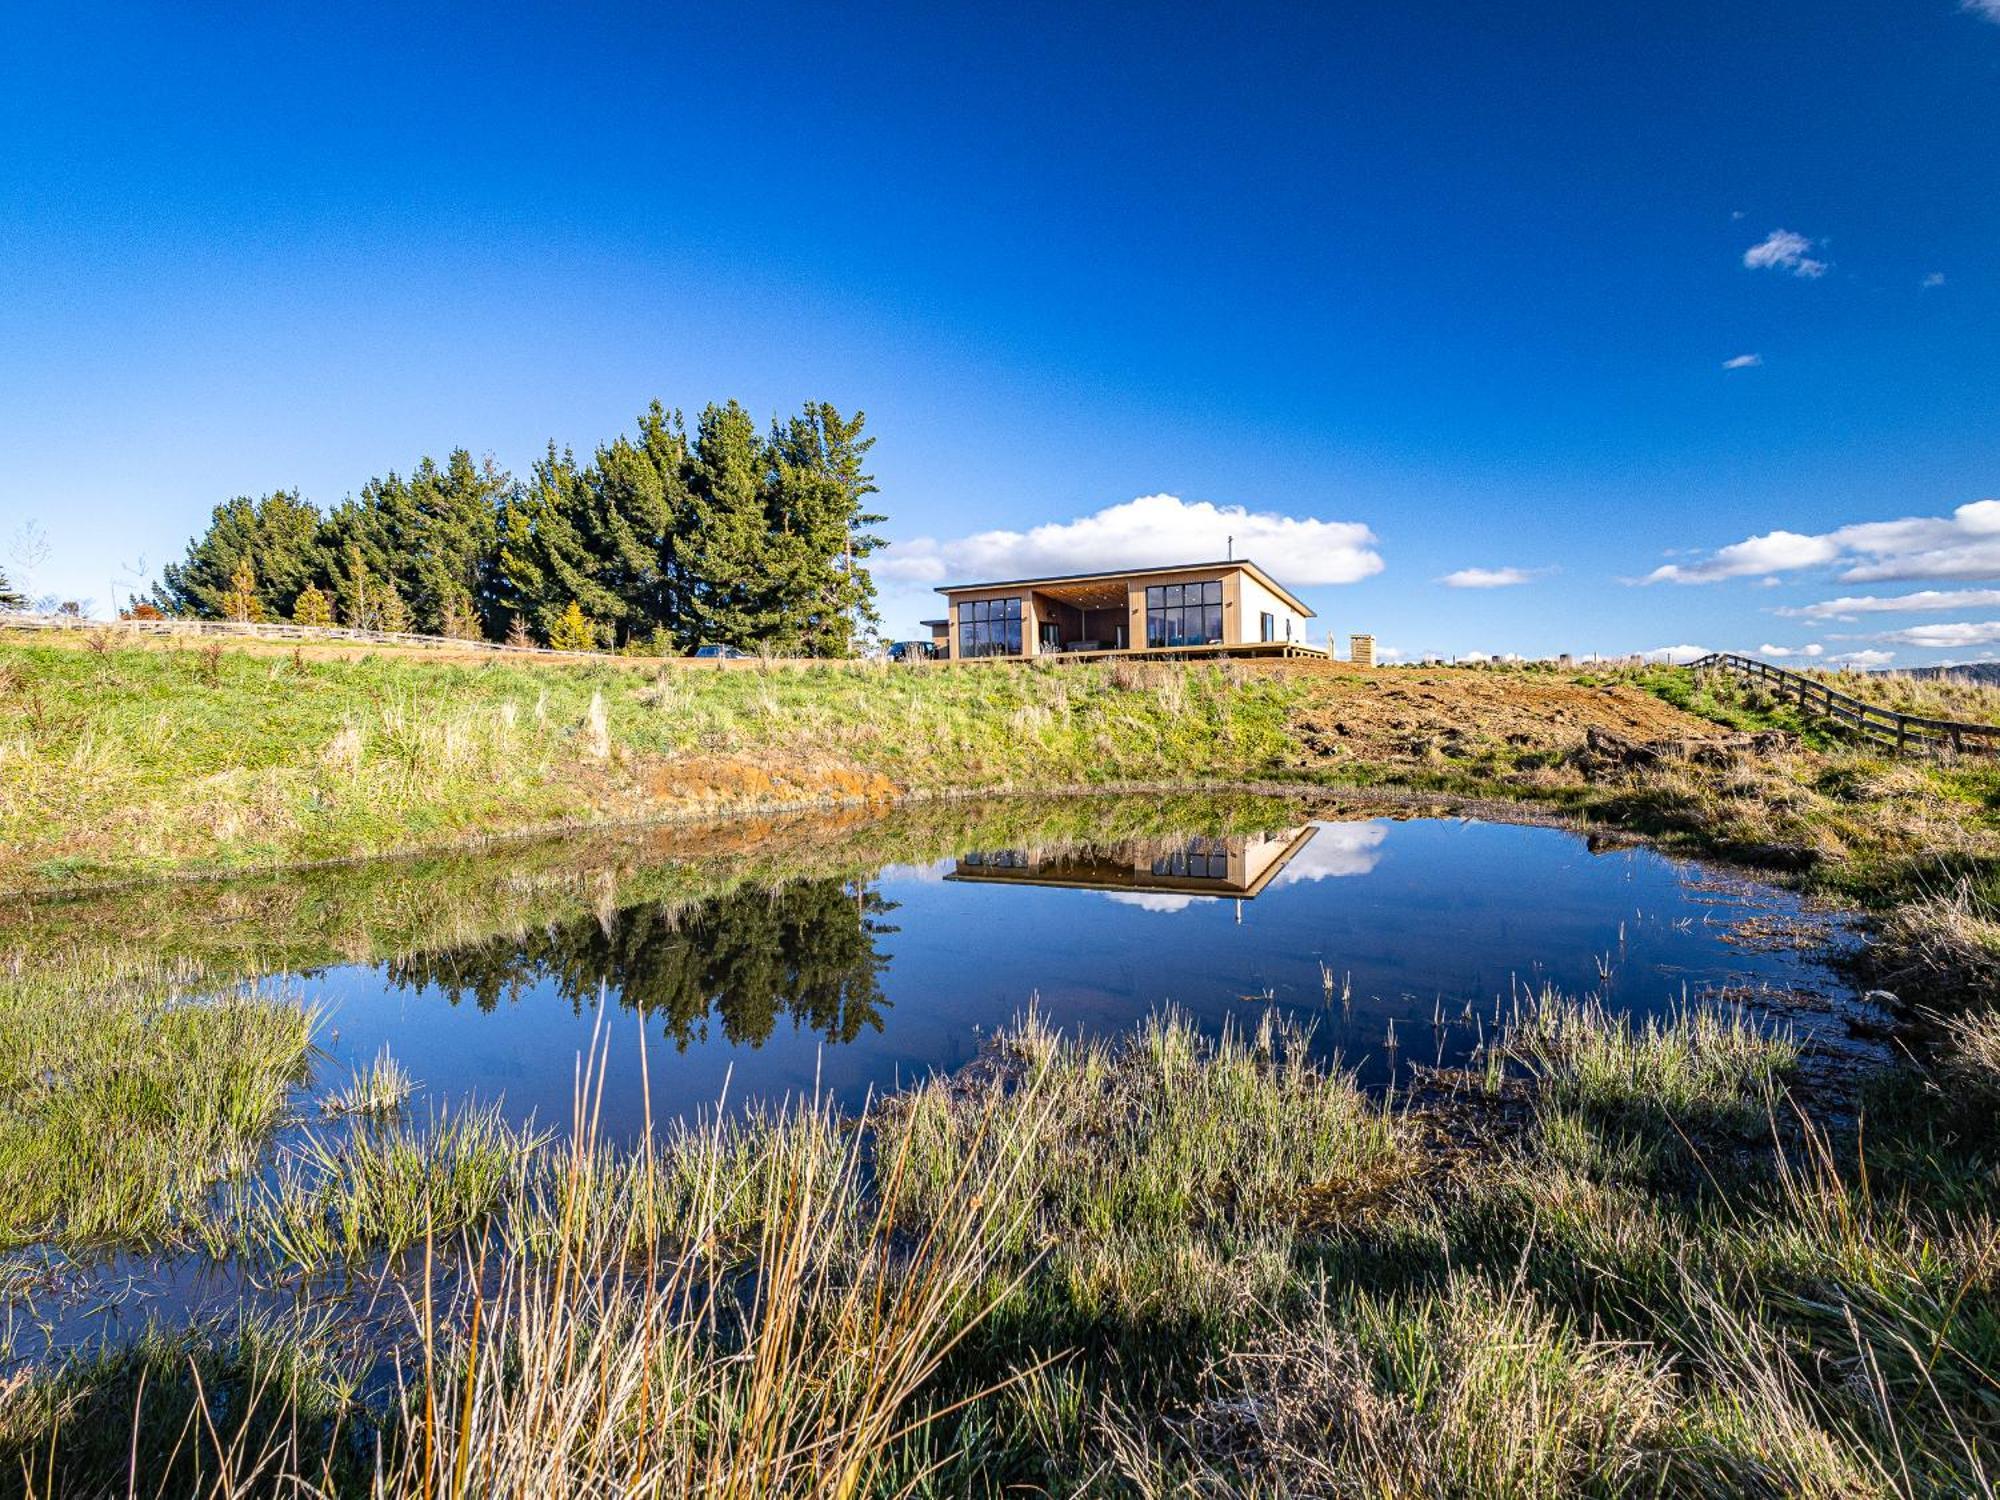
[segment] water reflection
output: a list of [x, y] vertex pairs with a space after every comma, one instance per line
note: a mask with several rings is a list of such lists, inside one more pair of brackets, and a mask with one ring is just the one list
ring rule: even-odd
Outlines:
[[949, 880], [1106, 890], [1116, 897], [1169, 897], [1166, 903], [1132, 902], [1152, 910], [1177, 910], [1194, 897], [1253, 899], [1321, 832], [1316, 824], [1304, 824], [1271, 832], [1139, 841], [1105, 850], [1065, 851], [994, 850], [969, 853], [958, 859]]
[[[566, 1119], [573, 1057], [588, 1044], [601, 992], [644, 1025], [656, 1117], [734, 1101], [825, 1093], [847, 1107], [911, 1078], [970, 1062], [986, 1036], [1034, 1003], [1057, 1025], [1108, 1034], [1169, 1003], [1209, 1029], [1252, 1022], [1264, 1004], [1307, 1013], [1320, 1051], [1339, 1054], [1370, 1083], [1388, 1082], [1398, 1064], [1384, 1043], [1397, 1034], [1408, 1057], [1420, 1031], [1426, 1061], [1462, 1061], [1506, 1008], [1544, 984], [1646, 1013], [1718, 986], [1811, 986], [1825, 977], [1800, 951], [1741, 944], [1746, 925], [1802, 921], [1795, 897], [1630, 848], [1600, 849], [1562, 830], [1430, 818], [1303, 819], [1283, 804], [1260, 824], [1096, 840], [1032, 826], [931, 858], [873, 864], [865, 873], [745, 882], [711, 895], [597, 902], [515, 930], [327, 973], [337, 1067], [363, 1063], [388, 1046], [441, 1102], [473, 1093], [550, 1124]], [[613, 1078], [605, 1108], [610, 1122], [644, 1119], [635, 1079]]]
[[453, 1005], [469, 1002], [487, 1013], [544, 985], [580, 1015], [607, 986], [624, 1006], [662, 1024], [666, 1036], [681, 1048], [710, 1039], [711, 1017], [729, 1045], [758, 1047], [769, 1039], [781, 1017], [831, 1043], [850, 1043], [865, 1030], [881, 1031], [888, 1006], [880, 978], [889, 961], [877, 941], [899, 929], [882, 919], [900, 904], [866, 885], [826, 879], [799, 881], [768, 890], [750, 888], [685, 906], [654, 903], [550, 925], [524, 934], [392, 961], [384, 973], [392, 988], [439, 993]]
[[[1380, 1084], [1395, 1073], [1384, 1042], [1393, 1028], [1408, 1059], [1463, 1061], [1478, 1043], [1478, 1027], [1432, 1028], [1437, 1017], [1499, 1018], [1520, 994], [1548, 985], [1644, 1014], [1716, 986], [1825, 987], [1828, 975], [1793, 947], [1742, 941], [1752, 927], [1783, 933], [1810, 926], [1794, 896], [1632, 848], [1600, 846], [1567, 831], [1418, 814], [1377, 803], [1187, 796], [924, 804], [873, 817], [850, 813], [655, 829], [450, 858], [164, 888], [24, 907], [0, 918], [0, 963], [89, 960], [89, 972], [152, 974], [163, 956], [194, 965], [183, 991], [274, 975], [328, 1015], [315, 1091], [328, 1092], [387, 1048], [423, 1086], [418, 1110], [475, 1096], [556, 1128], [571, 1117], [574, 1061], [607, 1022], [621, 1061], [605, 1093], [608, 1132], [729, 1102], [822, 1093], [845, 1107], [932, 1071], [960, 1067], [1031, 1002], [1060, 1027], [1107, 1035], [1170, 1003], [1213, 1032], [1280, 1005], [1312, 1021], [1315, 1045]], [[652, 1107], [640, 1098], [635, 1048], [645, 1045]]]

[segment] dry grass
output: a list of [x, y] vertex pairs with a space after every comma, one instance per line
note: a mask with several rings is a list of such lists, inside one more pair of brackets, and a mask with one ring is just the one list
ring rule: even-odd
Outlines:
[[1554, 1496], [1639, 1490], [1670, 1437], [1674, 1394], [1663, 1361], [1632, 1345], [1583, 1336], [1523, 1290], [1459, 1272], [1438, 1293], [1407, 1302], [1319, 1291], [1310, 1310], [1219, 1362], [1208, 1375], [1209, 1393], [1194, 1412], [1188, 1440], [1208, 1489], [1227, 1488], [1286, 1495]]

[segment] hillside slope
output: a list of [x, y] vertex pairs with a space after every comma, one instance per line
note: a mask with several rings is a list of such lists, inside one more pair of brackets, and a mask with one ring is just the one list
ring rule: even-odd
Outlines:
[[0, 709], [10, 727], [0, 743], [0, 889], [47, 888], [143, 875], [260, 867], [460, 844], [500, 835], [688, 813], [937, 793], [1285, 779], [1466, 784], [1529, 772], [1532, 791], [1594, 726], [1639, 739], [1719, 732], [1627, 684], [1597, 685], [1558, 675], [1457, 670], [1360, 672], [1331, 663], [1175, 666], [1137, 663], [896, 668], [861, 664], [714, 673], [680, 665], [446, 660], [422, 652], [268, 651], [45, 637], [0, 641]]

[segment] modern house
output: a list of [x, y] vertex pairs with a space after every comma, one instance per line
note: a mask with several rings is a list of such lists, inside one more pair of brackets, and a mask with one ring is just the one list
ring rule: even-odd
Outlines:
[[1025, 850], [999, 850], [971, 853], [959, 859], [946, 880], [1102, 890], [1138, 894], [1254, 899], [1319, 830], [1307, 824], [1268, 833], [1144, 842], [1104, 852], [1043, 854]]
[[1315, 612], [1248, 559], [941, 586], [948, 607], [946, 620], [927, 622], [939, 634], [951, 659], [1102, 653], [1170, 653], [1186, 655], [1325, 655], [1324, 649], [1306, 645], [1306, 623]]

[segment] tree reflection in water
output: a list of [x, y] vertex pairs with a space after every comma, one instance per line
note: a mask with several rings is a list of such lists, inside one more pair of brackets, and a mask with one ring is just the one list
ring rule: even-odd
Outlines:
[[441, 992], [454, 1006], [468, 999], [485, 1012], [547, 981], [580, 1013], [606, 985], [624, 1006], [661, 1021], [679, 1047], [707, 1039], [713, 1013], [727, 1042], [757, 1047], [770, 1037], [781, 1015], [837, 1044], [853, 1041], [865, 1027], [880, 1032], [888, 1005], [879, 978], [889, 959], [876, 951], [876, 936], [898, 930], [880, 919], [899, 905], [864, 884], [828, 879], [801, 881], [770, 889], [748, 888], [688, 906], [642, 905], [463, 946], [394, 960], [387, 967], [388, 982], [399, 988]]

